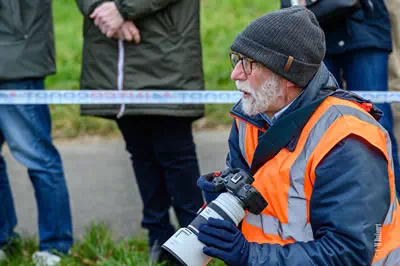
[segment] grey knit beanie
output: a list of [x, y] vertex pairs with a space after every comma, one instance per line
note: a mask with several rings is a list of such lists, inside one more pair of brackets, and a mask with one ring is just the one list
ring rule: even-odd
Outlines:
[[252, 22], [238, 35], [231, 46], [232, 50], [250, 58], [262, 64], [278, 75], [283, 77], [301, 87], [305, 87], [317, 72], [324, 57], [326, 48], [325, 43], [325, 36], [314, 14], [306, 8], [298, 6], [294, 6], [265, 14]]

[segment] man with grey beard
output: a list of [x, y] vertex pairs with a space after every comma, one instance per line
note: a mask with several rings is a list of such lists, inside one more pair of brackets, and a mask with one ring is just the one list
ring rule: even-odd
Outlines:
[[[323, 63], [325, 52], [325, 36], [312, 12], [302, 7], [293, 7], [266, 14], [250, 23], [236, 38], [232, 44], [230, 57], [233, 68], [231, 78], [244, 96], [232, 109], [231, 114], [234, 118], [229, 140], [228, 168], [241, 168], [255, 178], [253, 185], [269, 204], [259, 215], [247, 212], [238, 229], [227, 217], [220, 219], [209, 218], [206, 224], [199, 226], [198, 239], [205, 244], [203, 251], [206, 255], [223, 260], [228, 265], [400, 265], [400, 209], [396, 198], [391, 150], [390, 137], [378, 122], [383, 113], [369, 101], [353, 93], [339, 89], [335, 80]], [[198, 178], [198, 185], [204, 192], [209, 203], [219, 194], [211, 179], [219, 174], [208, 174]]]
[[[282, 78], [270, 71], [265, 81], [261, 85], [259, 89], [254, 89], [251, 85], [248, 80], [236, 80], [236, 85], [237, 89], [243, 93], [242, 106], [243, 110], [247, 115], [254, 116], [260, 113], [271, 113], [270, 108], [272, 103], [276, 102], [279, 99], [284, 96], [283, 92], [280, 88], [281, 83], [283, 80]], [[255, 64], [256, 67], [261, 68], [261, 65]]]

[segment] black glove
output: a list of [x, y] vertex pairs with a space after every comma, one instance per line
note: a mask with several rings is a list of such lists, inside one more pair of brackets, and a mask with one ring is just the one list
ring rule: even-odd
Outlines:
[[199, 227], [199, 232], [198, 239], [206, 245], [203, 249], [203, 251], [206, 255], [220, 259], [230, 266], [244, 266], [248, 265], [248, 261], [250, 246], [249, 242], [247, 241], [242, 233], [232, 222], [213, 218], [209, 218], [207, 224], [204, 224]]
[[203, 192], [207, 203], [209, 203], [217, 198], [221, 193], [226, 191], [226, 189], [222, 189], [216, 186], [212, 181], [215, 177], [219, 176], [223, 172], [213, 172], [200, 176], [197, 181], [197, 185]]

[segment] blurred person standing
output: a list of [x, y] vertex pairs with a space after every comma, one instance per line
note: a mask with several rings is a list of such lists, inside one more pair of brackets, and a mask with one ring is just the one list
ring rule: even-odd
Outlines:
[[[388, 91], [388, 66], [389, 56], [392, 50], [391, 27], [388, 11], [383, 0], [360, 0], [361, 8], [353, 13], [345, 19], [327, 23], [321, 25], [325, 33], [327, 50], [324, 61], [330, 72], [334, 75], [340, 86], [353, 91]], [[384, 103], [376, 106], [383, 111], [384, 115], [379, 121], [389, 133], [392, 143], [393, 164], [394, 164], [397, 188], [397, 194], [400, 194], [400, 168], [398, 154], [397, 142], [394, 133], [393, 116], [390, 104]], [[281, 0], [282, 7], [286, 7], [290, 5], [291, 0]]]
[[400, 91], [400, 1], [396, 0], [386, 0], [386, 4], [390, 17], [392, 37], [393, 50], [389, 58], [389, 89], [392, 90]]
[[[51, 134], [51, 119], [48, 105], [0, 105], [0, 259], [6, 259], [7, 248], [17, 235], [14, 231], [17, 224], [17, 219], [6, 168], [6, 163], [1, 153], [2, 146], [6, 141], [11, 152], [18, 161], [28, 168], [28, 174], [34, 188], [38, 210], [39, 238], [39, 251], [33, 254], [33, 261], [39, 265], [56, 265], [61, 259], [51, 252], [67, 253], [73, 242], [72, 225], [69, 198], [61, 158], [56, 148], [53, 144]], [[46, 76], [56, 72], [55, 59], [55, 49], [53, 27], [52, 0], [22, 0], [20, 1], [2, 1], [0, 7], [0, 90], [44, 90], [44, 81]]]
[[[392, 37], [393, 50], [389, 58], [389, 90], [396, 91], [400, 92], [400, 0], [386, 0], [386, 5], [390, 16]], [[399, 128], [400, 124], [400, 108], [399, 104], [392, 105], [394, 112], [394, 125], [398, 125], [393, 128]], [[399, 186], [400, 181], [398, 181], [397, 186]], [[400, 196], [400, 191], [398, 191], [398, 196]], [[394, 131], [397, 132], [397, 130]]]
[[[88, 90], [98, 89], [107, 90], [204, 90], [200, 36], [199, 0], [184, 0], [180, 1], [168, 0], [118, 0], [112, 1], [76, 0], [84, 18], [84, 36], [83, 59], [81, 78], [81, 89]], [[81, 105], [81, 114], [115, 119], [126, 143], [126, 148], [130, 155], [143, 204], [143, 214], [142, 227], [148, 230], [150, 255], [152, 261], [163, 261], [167, 255], [161, 250], [161, 246], [175, 231], [169, 216], [169, 207], [173, 207], [180, 226], [185, 226], [190, 223], [203, 203], [201, 191], [196, 187], [196, 180], [200, 174], [192, 132], [192, 122], [204, 115], [204, 105], [170, 104], [125, 104], [120, 105]]]

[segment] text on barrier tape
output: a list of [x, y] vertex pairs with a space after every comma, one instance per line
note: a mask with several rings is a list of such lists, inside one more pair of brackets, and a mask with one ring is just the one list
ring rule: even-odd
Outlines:
[[[152, 90], [140, 91], [95, 90], [82, 90], [78, 91], [68, 90], [63, 91], [53, 90], [38, 91], [28, 90], [0, 90], [0, 105], [9, 104], [124, 104], [216, 104], [230, 104], [238, 102], [242, 95], [239, 91], [150, 91]], [[358, 91], [357, 94], [376, 103], [400, 103], [400, 92]]]

